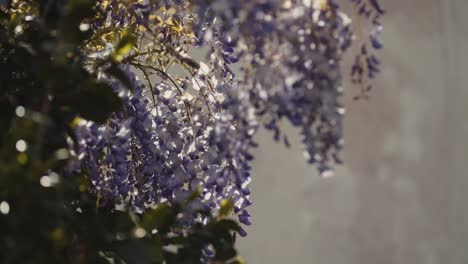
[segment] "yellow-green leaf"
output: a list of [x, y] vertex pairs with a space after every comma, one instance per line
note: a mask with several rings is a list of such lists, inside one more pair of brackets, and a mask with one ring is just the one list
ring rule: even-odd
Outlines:
[[113, 55], [113, 59], [117, 62], [121, 62], [126, 54], [132, 49], [135, 44], [137, 40], [136, 36], [133, 34], [127, 29], [126, 29], [122, 32], [122, 36], [117, 46]]
[[221, 204], [219, 212], [219, 216], [223, 218], [229, 216], [232, 212], [234, 208], [234, 204], [232, 199], [230, 198], [222, 201]]

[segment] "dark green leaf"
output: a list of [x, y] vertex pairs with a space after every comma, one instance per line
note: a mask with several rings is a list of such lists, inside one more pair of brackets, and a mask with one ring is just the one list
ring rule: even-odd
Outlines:
[[70, 102], [70, 104], [74, 110], [87, 119], [102, 123], [107, 119], [112, 112], [120, 111], [121, 107], [121, 101], [109, 85], [102, 83], [91, 81], [84, 86], [80, 91], [80, 94]]
[[127, 74], [116, 64], [113, 63], [107, 70], [106, 68], [106, 73], [120, 81], [125, 87], [129, 89], [133, 89], [133, 85]]
[[152, 264], [153, 262], [151, 258], [147, 253], [145, 243], [140, 240], [129, 240], [125, 241], [121, 241], [114, 243], [114, 247], [115, 251], [119, 257], [123, 259], [127, 264]]
[[148, 210], [143, 216], [141, 224], [145, 229], [149, 232], [156, 228], [160, 233], [165, 233], [169, 231], [169, 227], [173, 224], [176, 218], [178, 211], [172, 207], [166, 204], [161, 204], [155, 209]]

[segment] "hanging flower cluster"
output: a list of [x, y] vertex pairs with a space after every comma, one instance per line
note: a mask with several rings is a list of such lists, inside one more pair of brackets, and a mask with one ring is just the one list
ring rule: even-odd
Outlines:
[[[138, 213], [161, 202], [179, 203], [196, 190], [201, 190], [201, 196], [195, 205], [204, 210], [214, 213], [224, 200], [231, 200], [239, 220], [246, 225], [250, 224], [250, 214], [245, 210], [250, 204], [250, 192], [252, 148], [256, 147], [254, 136], [261, 126], [272, 131], [275, 139], [289, 145], [287, 137], [281, 129], [281, 123], [288, 121], [300, 131], [308, 162], [316, 164], [321, 175], [328, 176], [332, 174], [334, 164], [341, 163], [339, 153], [343, 145], [342, 120], [345, 110], [340, 100], [343, 91], [341, 59], [353, 41], [353, 25], [334, 0], [195, 0], [191, 1], [177, 0], [145, 1], [103, 0], [98, 3], [101, 15], [89, 26], [102, 34], [88, 43], [90, 61], [99, 61], [101, 57], [112, 56], [119, 66], [104, 66], [122, 73], [118, 80], [102, 73], [101, 78], [111, 84], [123, 103], [122, 112], [114, 113], [104, 125], [82, 120], [76, 128], [78, 143], [76, 156], [92, 182], [92, 191], [99, 195], [101, 202], [127, 207]], [[350, 0], [357, 8], [357, 15], [368, 18], [374, 26], [368, 41], [359, 38], [361, 49], [352, 68], [352, 77], [361, 84], [379, 72], [379, 61], [371, 49], [380, 49], [382, 44], [379, 38], [381, 27], [379, 19], [384, 12], [377, 0]], [[110, 36], [116, 33], [122, 37], [118, 45]], [[193, 59], [201, 53], [207, 54], [203, 59]], [[205, 220], [194, 216], [185, 221]]]

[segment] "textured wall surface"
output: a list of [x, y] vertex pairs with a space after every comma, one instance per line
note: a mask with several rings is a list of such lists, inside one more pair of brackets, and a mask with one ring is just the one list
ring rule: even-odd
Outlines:
[[[297, 137], [292, 150], [273, 144], [272, 135], [265, 132], [257, 138], [264, 145], [257, 150], [254, 169], [252, 214], [254, 224], [248, 229], [249, 235], [239, 243], [240, 251], [249, 263], [377, 264], [468, 264], [468, 67], [468, 0], [381, 0], [389, 12], [384, 21], [385, 26], [384, 73], [377, 82], [368, 102], [347, 100], [348, 109], [345, 130], [345, 166], [339, 168], [335, 178], [320, 179], [313, 168], [305, 164]], [[348, 98], [357, 92], [348, 86]]]

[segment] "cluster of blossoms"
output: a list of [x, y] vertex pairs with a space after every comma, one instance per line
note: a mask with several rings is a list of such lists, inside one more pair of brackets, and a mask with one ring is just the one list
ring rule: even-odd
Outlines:
[[[215, 1], [201, 0], [127, 1], [112, 0], [100, 2], [101, 12], [106, 19], [90, 26], [117, 30], [130, 29], [138, 34], [139, 50], [123, 59], [121, 68], [130, 82], [130, 90], [117, 80], [108, 79], [123, 102], [123, 111], [113, 114], [105, 125], [83, 120], [75, 131], [79, 142], [77, 157], [89, 175], [93, 191], [101, 197], [101, 202], [126, 206], [137, 213], [162, 202], [179, 203], [196, 190], [201, 190], [201, 195], [193, 207], [215, 213], [223, 200], [232, 199], [235, 212], [241, 222], [248, 225], [250, 215], [245, 209], [249, 206], [252, 148], [256, 147], [253, 137], [261, 126], [273, 132], [275, 140], [289, 144], [287, 137], [281, 130], [281, 122], [288, 121], [300, 131], [308, 161], [316, 165], [322, 176], [330, 176], [334, 164], [341, 163], [339, 152], [342, 147], [342, 118], [345, 111], [340, 99], [343, 92], [341, 58], [351, 44], [353, 37], [351, 20], [342, 12], [335, 0], [219, 0]], [[376, 0], [351, 0], [358, 8], [358, 15], [369, 18], [375, 26], [368, 41], [360, 40], [362, 47], [351, 72], [357, 82], [363, 82], [365, 73], [371, 79], [378, 71], [379, 59], [367, 48], [379, 49], [383, 46], [378, 38], [381, 30], [379, 18], [384, 12]], [[193, 50], [208, 53], [205, 62], [193, 60], [190, 56]], [[240, 65], [237, 75], [231, 70], [232, 65]], [[203, 220], [189, 218], [185, 221]]]
[[[128, 90], [115, 81], [113, 84], [123, 103], [123, 111], [112, 115], [106, 124], [100, 125], [90, 121], [81, 121], [76, 131], [79, 142], [77, 155], [86, 169], [94, 189], [104, 201], [129, 206], [132, 211], [141, 212], [154, 205], [164, 202], [181, 203], [196, 190], [202, 187], [202, 198], [193, 204], [200, 209], [212, 211], [219, 207], [221, 201], [232, 198], [241, 221], [248, 224], [248, 215], [244, 208], [250, 204], [249, 198], [250, 167], [248, 163], [252, 158], [249, 149], [255, 143], [251, 140], [257, 126], [253, 110], [242, 102], [247, 102], [240, 92], [235, 92], [236, 88], [227, 83], [217, 86], [218, 99], [208, 95], [205, 102], [188, 94], [178, 95], [178, 89], [161, 81], [154, 85], [151, 96], [145, 93], [145, 87], [127, 65], [125, 70], [132, 82], [132, 89]], [[248, 131], [249, 135], [241, 135], [238, 131]], [[224, 95], [230, 95], [220, 102], [216, 102]], [[188, 86], [181, 85], [182, 92]], [[242, 115], [250, 112], [250, 118]], [[187, 112], [186, 105], [191, 106]], [[155, 102], [150, 98], [154, 96]]]

